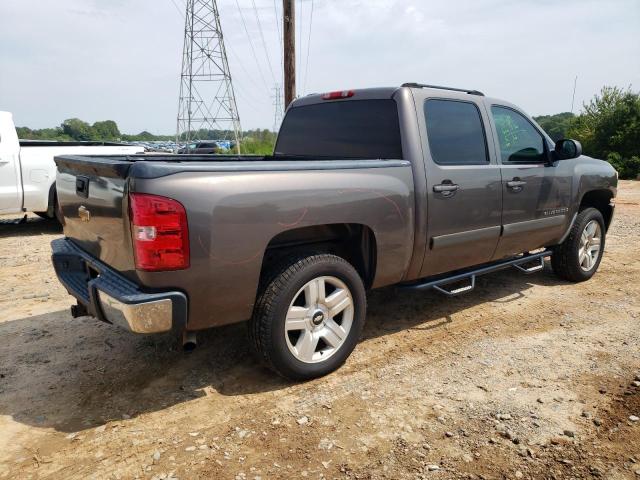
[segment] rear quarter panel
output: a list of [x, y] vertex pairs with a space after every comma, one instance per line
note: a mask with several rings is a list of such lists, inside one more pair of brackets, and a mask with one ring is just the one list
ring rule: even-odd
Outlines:
[[395, 167], [373, 168], [251, 172], [185, 172], [154, 179], [134, 179], [130, 187], [132, 191], [159, 194], [178, 200], [185, 206], [188, 216], [191, 256], [191, 267], [187, 270], [172, 272], [138, 272], [139, 282], [150, 288], [179, 288], [189, 296], [188, 329], [199, 329], [241, 321], [250, 318], [256, 297], [264, 253], [271, 239], [281, 232], [302, 227], [340, 223], [366, 224], [375, 234], [377, 250], [377, 266], [373, 286], [377, 287], [399, 282], [407, 269], [413, 249], [414, 197], [411, 165], [407, 162], [397, 162]]

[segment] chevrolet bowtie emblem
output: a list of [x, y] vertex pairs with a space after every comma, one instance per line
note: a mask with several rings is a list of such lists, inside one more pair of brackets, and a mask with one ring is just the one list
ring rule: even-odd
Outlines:
[[89, 222], [91, 218], [91, 214], [89, 210], [84, 206], [80, 206], [78, 209], [78, 214], [82, 222]]

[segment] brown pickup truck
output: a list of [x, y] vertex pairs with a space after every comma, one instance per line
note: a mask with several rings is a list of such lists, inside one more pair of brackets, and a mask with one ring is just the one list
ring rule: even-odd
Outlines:
[[512, 266], [528, 274], [542, 269], [546, 256], [559, 276], [570, 281], [588, 280], [598, 268], [613, 213], [618, 175], [608, 163], [581, 155], [580, 143], [568, 139], [554, 143], [530, 117], [513, 105], [474, 91], [405, 83], [402, 87], [342, 91], [299, 98], [287, 110], [272, 156], [135, 155], [127, 156], [58, 156], [57, 192], [66, 237], [52, 242], [53, 262], [59, 279], [78, 302], [72, 309], [73, 316], [89, 315], [137, 333], [184, 332], [186, 346], [194, 346], [197, 330], [249, 320], [249, 336], [259, 357], [278, 373], [295, 380], [324, 375], [341, 365], [355, 347], [366, 317], [366, 290], [394, 284], [411, 290], [432, 288], [451, 296], [472, 290], [477, 275]]

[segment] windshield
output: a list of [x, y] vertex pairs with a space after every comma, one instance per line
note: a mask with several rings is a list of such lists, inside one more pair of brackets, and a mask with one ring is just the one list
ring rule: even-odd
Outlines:
[[331, 102], [291, 108], [283, 121], [275, 149], [275, 155], [286, 155], [318, 157], [330, 157], [364, 159], [402, 159], [401, 141], [397, 106], [394, 100], [388, 99], [378, 100], [356, 100]]

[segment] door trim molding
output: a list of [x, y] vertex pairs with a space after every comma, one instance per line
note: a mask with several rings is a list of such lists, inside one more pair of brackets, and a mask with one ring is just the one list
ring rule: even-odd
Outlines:
[[558, 227], [566, 223], [566, 215], [558, 215], [509, 224], [505, 224], [503, 227], [502, 237], [507, 237], [524, 233], [541, 230], [548, 228]]
[[501, 230], [501, 226], [497, 225], [495, 226], [472, 230], [437, 236], [431, 238], [430, 247], [433, 250], [461, 245], [470, 242], [481, 240], [486, 240], [495, 237], [496, 241], [499, 238]]

